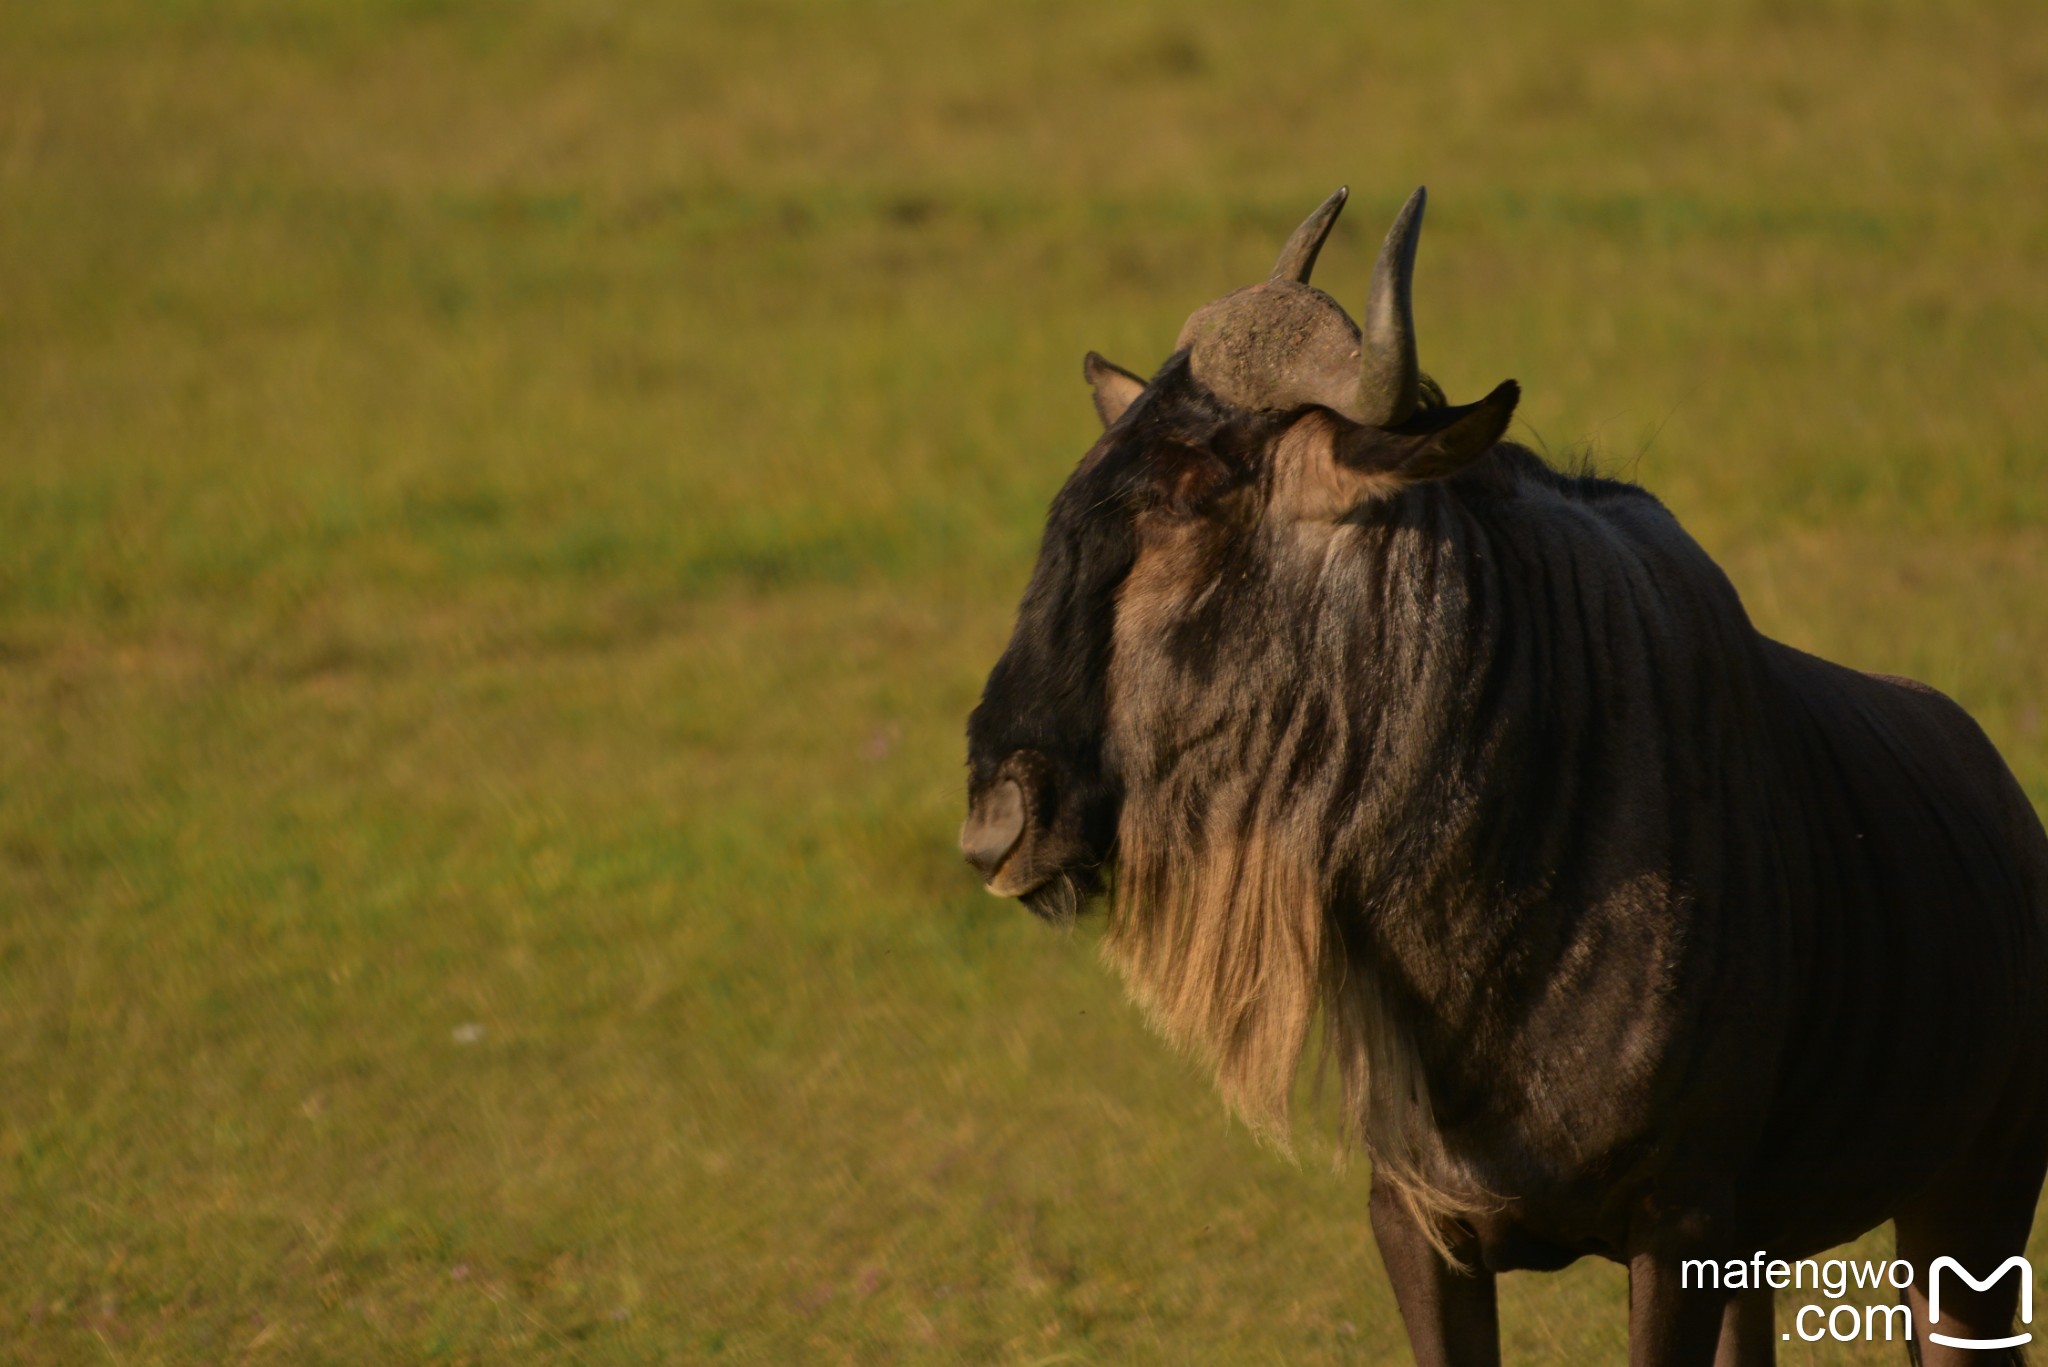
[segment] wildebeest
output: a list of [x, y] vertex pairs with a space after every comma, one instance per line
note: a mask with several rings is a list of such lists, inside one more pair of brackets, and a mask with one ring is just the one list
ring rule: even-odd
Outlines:
[[1981, 1279], [2024, 1248], [2048, 1156], [2048, 836], [1999, 754], [1961, 708], [1926, 686], [1840, 667], [1759, 635], [1726, 577], [1653, 496], [1621, 481], [1561, 472], [1504, 436], [1520, 394], [1513, 381], [1455, 407], [1418, 368], [1409, 292], [1424, 198], [1418, 189], [1385, 239], [1360, 328], [1308, 277], [1346, 195], [1340, 189], [1288, 240], [1269, 279], [1198, 309], [1149, 381], [1090, 355], [1084, 364], [1105, 429], [1054, 499], [1013, 635], [968, 723], [970, 808], [960, 844], [991, 890], [1061, 919], [1106, 894], [1109, 954], [1160, 1031], [1211, 1064], [1228, 1102], [1256, 1128], [1282, 1130], [1299, 1060], [1318, 1029], [1340, 1080], [1344, 1124], [1371, 1158], [1370, 1220], [1418, 1361], [1497, 1362], [1495, 1272], [1603, 1255], [1629, 1267], [1632, 1363], [1769, 1363], [1776, 1343], [1770, 1289], [1732, 1272], [1708, 1289], [1686, 1285], [1686, 1261], [1807, 1257], [1891, 1219], [1913, 1279], [1905, 1296], [1926, 1363], [2017, 1359], [2016, 1347], [1980, 1353], [1941, 1342], [2011, 1335], [2017, 1278], [1942, 1286], [1939, 1324], [1928, 1323], [1929, 1264], [1947, 1256]]

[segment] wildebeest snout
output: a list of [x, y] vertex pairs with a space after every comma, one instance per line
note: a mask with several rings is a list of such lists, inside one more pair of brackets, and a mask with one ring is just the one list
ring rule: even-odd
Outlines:
[[1026, 812], [1023, 792], [1015, 780], [1005, 779], [990, 788], [974, 801], [960, 834], [960, 846], [967, 860], [981, 872], [985, 880], [992, 879], [1000, 866], [1021, 841], [1026, 826]]

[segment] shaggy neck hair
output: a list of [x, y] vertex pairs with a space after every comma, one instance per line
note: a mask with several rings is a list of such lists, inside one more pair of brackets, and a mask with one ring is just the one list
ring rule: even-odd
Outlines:
[[1588, 682], [1588, 649], [1641, 649], [1628, 609], [1636, 574], [1615, 567], [1613, 539], [1587, 534], [1591, 507], [1623, 497], [1663, 511], [1631, 486], [1559, 476], [1522, 448], [1503, 447], [1457, 480], [1412, 486], [1332, 526], [1221, 520], [1141, 528], [1139, 556], [1120, 593], [1110, 690], [1112, 763], [1126, 784], [1106, 952], [1160, 1032], [1213, 1067], [1228, 1104], [1261, 1134], [1285, 1144], [1293, 1082], [1318, 1018], [1341, 1085], [1344, 1127], [1433, 1232], [1443, 1218], [1492, 1204], [1483, 1180], [1445, 1151], [1421, 1027], [1485, 1030], [1484, 974], [1511, 970], [1544, 933], [1524, 915], [1570, 873], [1568, 771], [1600, 769], [1583, 761], [1603, 703]]

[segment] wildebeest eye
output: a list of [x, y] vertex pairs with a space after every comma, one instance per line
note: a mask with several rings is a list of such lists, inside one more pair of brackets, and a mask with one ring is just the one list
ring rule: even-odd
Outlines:
[[1179, 516], [1197, 515], [1208, 509], [1218, 497], [1236, 485], [1239, 474], [1232, 465], [1211, 452], [1179, 443], [1169, 443], [1156, 448], [1148, 458], [1145, 503], [1149, 508]]

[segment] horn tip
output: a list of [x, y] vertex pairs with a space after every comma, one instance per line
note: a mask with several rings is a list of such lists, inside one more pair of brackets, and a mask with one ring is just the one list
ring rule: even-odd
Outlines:
[[1412, 242], [1420, 227], [1426, 208], [1427, 194], [1426, 187], [1418, 186], [1404, 203], [1396, 215], [1389, 232], [1389, 241], [1404, 238]]

